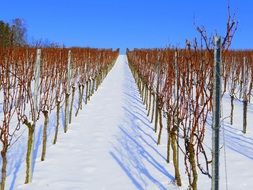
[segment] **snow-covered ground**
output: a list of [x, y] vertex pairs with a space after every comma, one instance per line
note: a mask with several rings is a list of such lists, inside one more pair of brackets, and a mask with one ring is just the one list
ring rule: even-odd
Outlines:
[[[54, 113], [51, 117], [49, 132], [47, 156], [44, 162], [40, 161], [41, 138], [42, 126], [38, 126], [36, 130], [35, 156], [37, 157], [34, 168], [33, 183], [24, 186], [25, 170], [24, 159], [26, 144], [25, 137], [20, 139], [20, 143], [16, 143], [10, 150], [9, 157], [10, 163], [8, 169], [7, 189], [16, 190], [130, 190], [138, 189], [139, 190], [167, 190], [180, 189], [173, 184], [174, 176], [173, 164], [166, 164], [166, 131], [164, 131], [162, 138], [162, 144], [158, 146], [156, 144], [157, 136], [154, 132], [146, 111], [141, 99], [132, 75], [128, 66], [126, 56], [120, 55], [114, 67], [103, 82], [99, 89], [92, 97], [90, 102], [83, 108], [70, 126], [69, 131], [65, 135], [61, 129], [58, 141], [56, 145], [52, 145], [54, 120]], [[248, 125], [249, 131], [247, 135], [241, 134], [242, 124], [242, 103], [239, 101], [235, 101], [235, 126], [228, 125], [229, 119], [224, 121], [224, 129], [221, 130], [221, 161], [220, 165], [221, 177], [221, 189], [226, 189], [226, 183], [224, 155], [226, 156], [228, 190], [253, 189], [253, 126], [253, 106], [249, 105], [249, 116]], [[205, 190], [210, 189], [210, 180], [205, 176], [199, 175], [199, 190]], [[224, 96], [223, 117], [227, 116], [230, 111], [229, 97]], [[187, 177], [184, 173], [183, 158], [181, 154], [181, 173], [184, 185], [181, 189], [186, 189]], [[211, 129], [209, 125], [206, 134], [206, 146], [211, 148]]]

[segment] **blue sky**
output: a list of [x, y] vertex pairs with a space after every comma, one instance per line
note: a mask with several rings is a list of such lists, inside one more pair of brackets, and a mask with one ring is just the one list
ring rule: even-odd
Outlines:
[[[25, 20], [28, 30], [29, 40], [42, 38], [70, 46], [84, 46], [112, 48], [141, 48], [164, 47], [170, 45], [179, 46], [183, 46], [186, 39], [192, 39], [198, 35], [194, 26], [194, 20], [197, 25], [204, 25], [209, 34], [217, 32], [223, 36], [226, 28], [227, 10], [227, 0], [126, 0], [44, 0], [40, 1], [36, 0], [0, 0], [1, 11], [0, 16], [1, 20], [9, 21], [14, 18], [18, 17]], [[237, 32], [232, 45], [233, 48], [253, 48], [253, 1], [249, 0], [230, 0], [231, 9], [236, 15], [239, 24]]]

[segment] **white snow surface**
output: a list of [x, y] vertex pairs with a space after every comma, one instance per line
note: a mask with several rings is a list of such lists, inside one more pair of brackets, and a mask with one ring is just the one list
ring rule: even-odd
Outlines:
[[[182, 153], [180, 157], [180, 167], [183, 187], [179, 188], [174, 185], [174, 171], [172, 163], [166, 163], [166, 147], [167, 135], [165, 125], [161, 145], [156, 146], [157, 136], [154, 130], [141, 99], [131, 72], [125, 55], [119, 55], [115, 65], [103, 82], [97, 92], [91, 97], [91, 101], [81, 109], [77, 117], [73, 115], [72, 122], [66, 135], [61, 127], [57, 145], [52, 145], [55, 121], [55, 113], [52, 113], [50, 122], [47, 154], [44, 162], [40, 162], [41, 145], [42, 125], [37, 126], [35, 141], [35, 158], [33, 180], [31, 184], [24, 184], [25, 174], [25, 165], [26, 131], [24, 127], [21, 131], [25, 134], [12, 147], [8, 155], [9, 164], [8, 168], [7, 189], [16, 190], [136, 190], [164, 190], [187, 189], [187, 177], [184, 171], [184, 162]], [[224, 120], [224, 126], [221, 130], [221, 145], [220, 168], [221, 189], [226, 189], [224, 153], [224, 146], [226, 151], [227, 177], [228, 190], [236, 190], [253, 189], [253, 126], [253, 106], [249, 104], [248, 131], [246, 135], [241, 134], [242, 124], [242, 104], [238, 99], [235, 103], [235, 122], [233, 126], [229, 125], [229, 119]], [[199, 174], [199, 190], [211, 190], [211, 180], [207, 177]], [[230, 114], [230, 97], [226, 95], [223, 99], [223, 118]], [[211, 127], [207, 126], [205, 147], [211, 148]], [[77, 104], [75, 100], [74, 114]]]

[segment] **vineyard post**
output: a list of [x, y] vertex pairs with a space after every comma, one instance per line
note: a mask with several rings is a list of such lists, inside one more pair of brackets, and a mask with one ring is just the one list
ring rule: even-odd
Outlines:
[[65, 115], [64, 128], [64, 132], [66, 133], [68, 128], [69, 118], [69, 104], [70, 88], [71, 72], [71, 50], [68, 51], [68, 56], [67, 71], [67, 79], [66, 90], [65, 105]]
[[247, 95], [248, 85], [248, 68], [246, 64], [246, 57], [244, 57], [243, 60], [243, 74], [242, 72], [243, 76], [243, 131], [244, 135], [246, 133], [247, 125], [247, 113], [248, 99]]
[[243, 98], [242, 97], [243, 90], [244, 78], [244, 65], [241, 66], [240, 80], [240, 88], [239, 99]]
[[159, 104], [158, 95], [159, 91], [160, 75], [160, 56], [158, 55], [157, 70], [157, 76], [156, 91], [156, 100], [155, 115], [155, 132], [157, 132], [158, 122], [158, 102]]
[[214, 40], [215, 44], [214, 53], [214, 82], [213, 99], [214, 105], [213, 103], [213, 108], [212, 137], [212, 190], [218, 190], [219, 188], [219, 136], [221, 109], [221, 38], [217, 36], [215, 36]]
[[230, 100], [231, 104], [230, 120], [230, 124], [233, 125], [234, 105], [235, 92], [236, 84], [235, 80], [236, 74], [236, 65], [235, 60], [236, 59], [232, 58], [232, 68], [231, 87], [230, 93], [231, 101]]
[[[34, 113], [35, 117], [33, 118], [34, 120], [34, 125], [32, 126], [35, 126], [36, 118], [37, 115], [39, 110], [38, 111], [39, 107], [38, 103], [39, 101], [39, 88], [40, 82], [41, 65], [41, 49], [37, 49], [36, 54], [35, 71], [35, 75], [34, 96], [33, 95], [34, 103]], [[32, 179], [32, 170], [33, 154], [34, 144], [33, 142], [31, 147], [30, 162], [30, 168], [29, 166], [30, 172], [29, 170], [30, 176], [29, 175], [30, 179], [29, 180], [31, 183]], [[35, 132], [34, 134], [34, 129], [30, 129], [28, 130], [33, 130], [32, 139], [34, 139]]]
[[71, 91], [70, 90], [70, 86], [71, 74], [71, 50], [69, 50], [68, 53], [68, 59], [67, 74], [67, 92]]
[[34, 134], [35, 129], [36, 117], [38, 113], [39, 106], [38, 105], [39, 99], [38, 101], [39, 95], [39, 84], [40, 78], [41, 58], [41, 49], [37, 49], [36, 53], [36, 57], [34, 75], [34, 91], [32, 99], [33, 99], [34, 105], [34, 110], [32, 113], [32, 121], [26, 121], [25, 123], [28, 128], [28, 141], [27, 145], [26, 166], [26, 175], [25, 182], [26, 184], [32, 182], [33, 155], [34, 144], [34, 140], [35, 132]]
[[178, 73], [178, 53], [176, 49], [174, 56], [175, 56], [175, 94], [176, 98], [175, 96], [176, 102], [176, 114], [177, 130], [177, 147], [178, 145], [177, 150], [177, 164], [179, 167], [179, 128], [178, 113], [179, 115], [178, 110], [179, 109], [178, 106], [179, 106], [178, 103], [179, 98], [178, 87], [178, 76], [179, 78]]
[[40, 76], [41, 60], [41, 49], [37, 49], [36, 55], [35, 70], [35, 81], [34, 90], [34, 94], [33, 99], [34, 97], [35, 113], [35, 117], [38, 113], [38, 108], [39, 104], [38, 106], [39, 99], [38, 101], [39, 85]]

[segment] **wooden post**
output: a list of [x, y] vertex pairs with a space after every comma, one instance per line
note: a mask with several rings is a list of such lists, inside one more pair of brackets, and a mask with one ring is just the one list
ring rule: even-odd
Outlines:
[[214, 56], [214, 76], [213, 97], [213, 108], [212, 137], [212, 190], [219, 190], [219, 136], [221, 109], [221, 38], [217, 36], [214, 39], [215, 43]]
[[242, 98], [243, 90], [244, 76], [244, 65], [242, 65], [241, 70], [240, 83], [240, 88], [239, 99], [241, 99]]
[[67, 74], [67, 92], [70, 93], [70, 82], [72, 73], [71, 70], [71, 50], [69, 50], [68, 53], [68, 59]]
[[[39, 107], [39, 88], [40, 82], [41, 64], [41, 49], [37, 49], [36, 54], [35, 71], [34, 75], [35, 77], [34, 90], [34, 94], [33, 98], [34, 102], [34, 115], [32, 119], [33, 124], [32, 127], [35, 127], [36, 125], [36, 118], [38, 113]], [[34, 143], [32, 142], [31, 146], [30, 161], [29, 174], [30, 172], [29, 178], [29, 182], [32, 182], [32, 170], [33, 166], [32, 165], [33, 159], [33, 155]], [[34, 132], [32, 137], [33, 141], [35, 139], [34, 135], [36, 134]], [[33, 131], [36, 129], [32, 129]]]
[[243, 131], [244, 135], [246, 133], [247, 125], [247, 115], [248, 99], [247, 95], [248, 87], [248, 68], [246, 64], [246, 57], [244, 57], [243, 62]]
[[71, 50], [69, 50], [68, 53], [68, 58], [67, 73], [67, 84], [66, 88], [65, 101], [65, 115], [64, 128], [64, 132], [66, 133], [68, 128], [69, 118], [69, 104], [70, 88], [71, 72]]
[[155, 132], [157, 132], [158, 122], [158, 108], [159, 110], [158, 106], [159, 102], [158, 96], [159, 90], [160, 74], [160, 58], [158, 54], [157, 70], [157, 78], [156, 93], [156, 100], [155, 115]]
[[178, 105], [179, 101], [178, 103], [179, 98], [178, 83], [178, 76], [179, 78], [178, 69], [178, 53], [176, 49], [174, 56], [175, 72], [175, 92], [174, 96], [176, 101], [176, 117], [177, 133], [177, 164], [179, 168], [179, 122], [178, 113], [179, 115], [178, 111], [179, 107], [178, 109], [179, 103]]
[[[36, 54], [35, 70], [34, 75], [35, 76], [34, 91], [33, 97], [35, 112], [35, 117], [38, 113], [39, 105], [38, 106], [39, 98], [39, 92], [40, 76], [41, 60], [41, 49], [37, 49]], [[35, 122], [34, 120], [33, 122]]]
[[41, 58], [41, 49], [37, 49], [36, 54], [36, 58], [34, 70], [35, 81], [34, 82], [34, 89], [33, 96], [34, 110], [32, 113], [32, 121], [27, 122], [25, 123], [28, 128], [28, 140], [27, 145], [26, 164], [26, 176], [25, 183], [29, 183], [32, 182], [32, 177], [33, 159], [34, 139], [34, 134], [36, 119], [38, 113], [39, 105], [38, 106], [39, 98], [39, 90], [40, 78]]
[[232, 78], [231, 85], [230, 96], [231, 100], [230, 102], [231, 106], [230, 119], [230, 124], [233, 125], [233, 121], [234, 105], [234, 100], [235, 96], [236, 82], [234, 81], [235, 79], [236, 71], [236, 67], [235, 60], [236, 59], [232, 58]]

